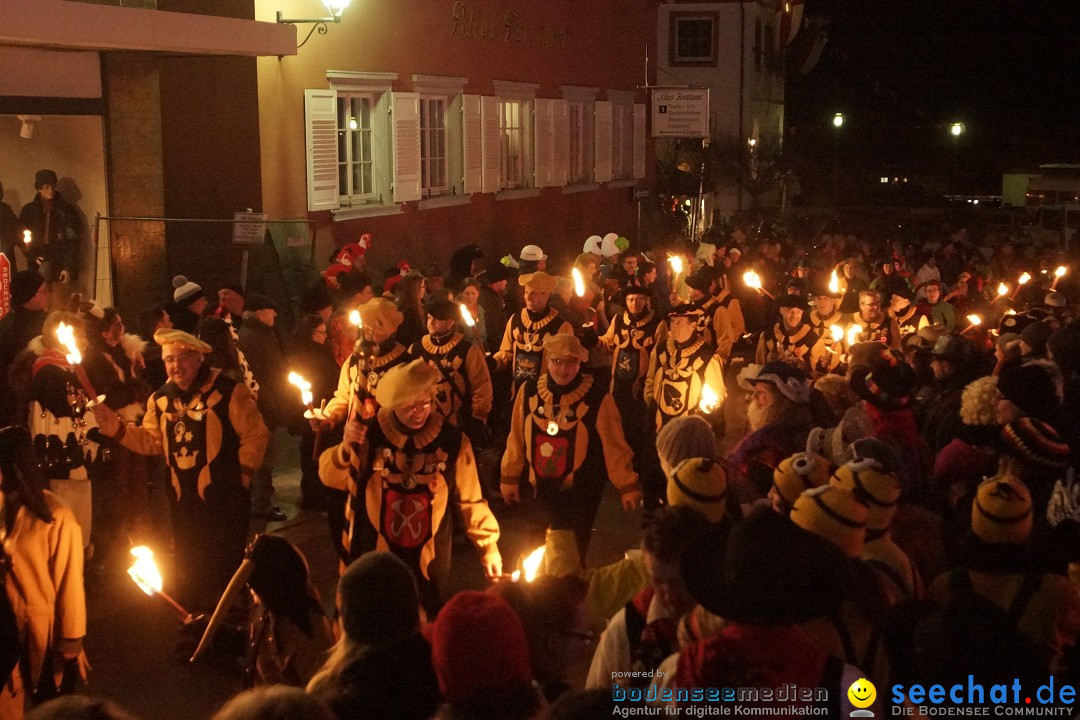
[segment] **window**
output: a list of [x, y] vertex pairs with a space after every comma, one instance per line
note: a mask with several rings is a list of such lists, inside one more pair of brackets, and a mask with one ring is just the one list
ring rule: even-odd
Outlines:
[[523, 151], [522, 102], [518, 100], [499, 99], [500, 160], [501, 174], [500, 188], [505, 189], [522, 188], [523, 170]]
[[372, 117], [373, 99], [371, 95], [357, 95], [337, 94], [338, 194], [342, 205], [375, 201]]
[[569, 112], [569, 178], [571, 183], [581, 183], [587, 181], [586, 148], [585, 143], [586, 135], [585, 112], [584, 102], [570, 102], [568, 106]]
[[439, 96], [422, 96], [420, 100], [421, 182], [423, 197], [429, 197], [447, 194], [450, 190], [448, 167], [447, 128], [447, 98]]
[[595, 100], [598, 92], [596, 87], [562, 86], [562, 95], [566, 99], [567, 107], [566, 134], [567, 182], [571, 185], [579, 185], [593, 182], [594, 161], [593, 156]]
[[718, 55], [718, 12], [683, 12], [675, 11], [670, 13], [669, 63], [673, 66], [716, 66]]
[[612, 177], [616, 180], [627, 179], [631, 176], [633, 168], [633, 128], [632, 105], [613, 103], [612, 110]]

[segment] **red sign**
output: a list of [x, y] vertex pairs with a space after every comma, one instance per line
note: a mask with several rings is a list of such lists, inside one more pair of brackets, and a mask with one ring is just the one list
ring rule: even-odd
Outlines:
[[11, 264], [6, 254], [0, 253], [0, 318], [2, 318], [10, 311], [11, 293]]

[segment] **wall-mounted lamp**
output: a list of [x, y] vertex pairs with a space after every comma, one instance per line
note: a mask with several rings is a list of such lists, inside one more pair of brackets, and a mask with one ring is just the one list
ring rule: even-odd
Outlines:
[[324, 6], [331, 16], [323, 18], [312, 18], [290, 19], [284, 18], [282, 11], [277, 11], [276, 18], [277, 23], [290, 24], [304, 24], [313, 23], [314, 25], [302, 42], [298, 43], [298, 48], [304, 46], [316, 30], [321, 35], [326, 35], [328, 28], [328, 23], [339, 23], [342, 13], [348, 5], [351, 0], [323, 0]]
[[35, 123], [42, 121], [42, 116], [36, 115], [18, 115], [17, 117], [21, 121], [20, 138], [29, 139], [33, 138]]

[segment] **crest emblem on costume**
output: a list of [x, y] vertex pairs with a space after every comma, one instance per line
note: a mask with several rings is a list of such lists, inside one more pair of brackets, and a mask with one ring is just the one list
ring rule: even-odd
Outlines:
[[533, 445], [533, 467], [538, 478], [545, 479], [559, 479], [566, 475], [569, 447], [568, 437], [563, 436], [550, 436], [545, 433], [536, 433]]
[[427, 492], [402, 492], [391, 486], [384, 491], [382, 533], [390, 544], [407, 549], [419, 547], [431, 536], [431, 520], [432, 510], [430, 497]]

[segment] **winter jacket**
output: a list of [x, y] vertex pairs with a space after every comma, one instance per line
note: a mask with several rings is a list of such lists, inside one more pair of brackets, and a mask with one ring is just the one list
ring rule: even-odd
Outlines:
[[79, 254], [82, 237], [83, 221], [75, 207], [65, 201], [60, 192], [55, 192], [50, 209], [46, 210], [46, 204], [39, 192], [32, 201], [23, 206], [19, 216], [20, 227], [30, 230], [32, 241], [26, 249], [28, 256], [40, 258], [49, 263], [49, 280], [57, 280], [60, 272], [66, 270], [71, 281], [78, 279]]
[[254, 313], [245, 313], [245, 321], [238, 331], [238, 348], [243, 354], [255, 379], [259, 384], [257, 403], [268, 427], [273, 428], [287, 423], [289, 419], [289, 408], [294, 407], [286, 393], [296, 393], [295, 389], [286, 381], [288, 373], [281, 344], [273, 328], [261, 322]]

